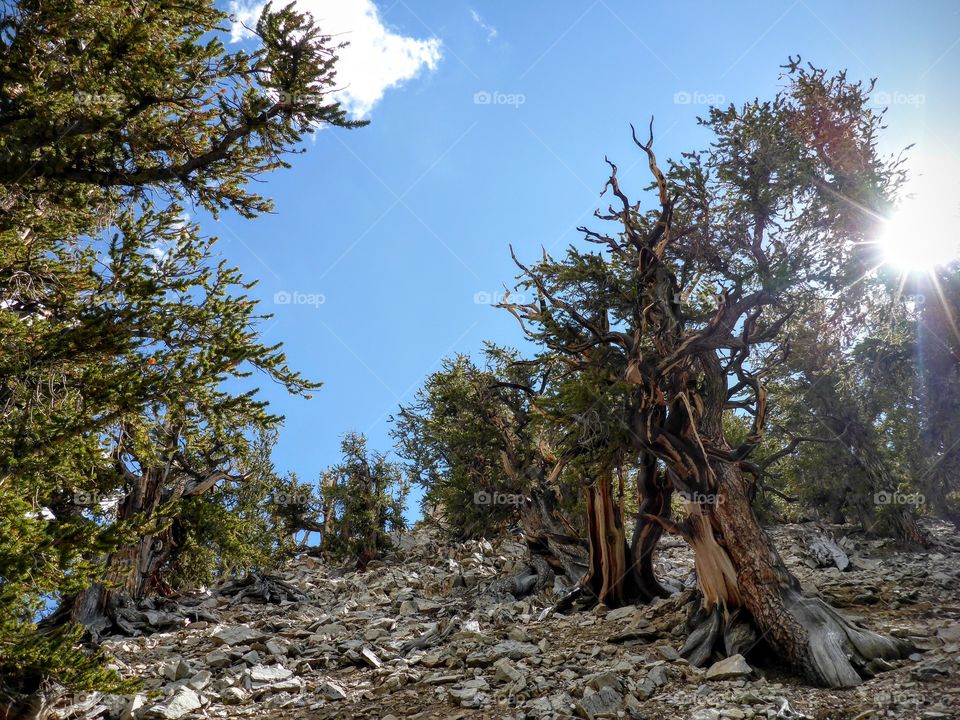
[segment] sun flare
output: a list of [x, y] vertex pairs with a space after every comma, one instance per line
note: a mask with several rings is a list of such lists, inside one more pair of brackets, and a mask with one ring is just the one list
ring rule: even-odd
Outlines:
[[885, 221], [885, 226], [878, 241], [885, 263], [905, 273], [916, 273], [927, 272], [950, 264], [960, 258], [960, 213], [957, 209], [958, 197], [943, 197], [942, 188], [927, 188], [931, 192], [921, 192], [903, 204], [894, 216]]

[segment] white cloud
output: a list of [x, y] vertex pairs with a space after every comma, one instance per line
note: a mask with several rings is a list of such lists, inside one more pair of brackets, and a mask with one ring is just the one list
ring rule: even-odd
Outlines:
[[479, 13], [474, 9], [470, 9], [470, 14], [472, 19], [480, 28], [487, 32], [487, 41], [488, 43], [497, 37], [498, 31], [496, 27], [488, 25], [485, 23]]
[[[373, 0], [297, 0], [297, 8], [312, 14], [322, 32], [334, 36], [336, 40], [347, 41], [351, 44], [340, 51], [340, 59], [337, 65], [337, 83], [342, 88], [337, 94], [337, 98], [354, 118], [366, 117], [381, 99], [388, 88], [395, 87], [417, 76], [423, 68], [435, 70], [441, 57], [441, 42], [438, 37], [422, 40], [394, 33], [385, 25]], [[251, 32], [245, 26], [253, 28], [264, 4], [253, 0], [234, 0], [230, 5], [230, 11], [236, 19], [231, 28], [231, 39], [235, 42], [250, 36]]]
[[[148, 253], [154, 256], [153, 270], [157, 273], [161, 271], [165, 262], [173, 251], [177, 249], [178, 240], [172, 239], [159, 240], [155, 241], [148, 249]], [[190, 214], [182, 212], [178, 219], [172, 225], [173, 228], [179, 230], [183, 233], [188, 229], [188, 225], [190, 221]]]

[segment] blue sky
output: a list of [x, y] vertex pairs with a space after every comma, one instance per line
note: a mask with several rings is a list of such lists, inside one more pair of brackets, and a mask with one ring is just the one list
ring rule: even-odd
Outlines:
[[932, 0], [920, 2], [640, 2], [621, 0], [582, 2], [465, 3], [458, 0], [313, 0], [299, 3], [356, 45], [338, 80], [348, 86], [345, 102], [372, 123], [359, 131], [320, 131], [289, 170], [272, 174], [259, 190], [276, 201], [276, 213], [256, 220], [199, 218], [206, 232], [220, 236], [222, 253], [260, 283], [255, 292], [275, 317], [261, 328], [269, 341], [283, 341], [292, 366], [325, 385], [310, 401], [288, 397], [269, 385], [262, 392], [287, 419], [275, 456], [277, 466], [310, 481], [337, 459], [340, 437], [347, 431], [365, 432], [373, 449], [390, 449], [388, 416], [409, 400], [445, 355], [479, 350], [485, 339], [516, 346], [521, 340], [514, 318], [482, 301], [499, 293], [516, 275], [507, 246], [512, 243], [521, 259], [538, 257], [541, 246], [557, 254], [580, 237], [574, 228], [590, 222], [606, 177], [605, 154], [621, 166], [621, 184], [635, 197], [649, 181], [643, 158], [629, 140], [629, 122], [643, 127], [655, 115], [656, 151], [662, 159], [708, 141], [694, 120], [707, 106], [773, 96], [788, 53], [863, 79], [878, 77], [878, 102], [891, 105], [883, 147], [891, 152], [913, 142], [911, 168], [944, 179], [960, 159], [960, 3]]

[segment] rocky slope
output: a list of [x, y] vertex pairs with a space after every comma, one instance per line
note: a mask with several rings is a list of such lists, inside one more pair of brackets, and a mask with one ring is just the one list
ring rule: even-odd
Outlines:
[[[524, 565], [524, 547], [509, 540], [445, 546], [424, 529], [402, 537], [398, 550], [362, 574], [342, 571], [306, 556], [288, 564], [279, 583], [228, 586], [129, 612], [131, 628], [147, 626], [147, 635], [109, 638], [104, 643], [124, 676], [140, 678], [144, 688], [134, 696], [74, 695], [56, 712], [58, 718], [279, 718], [581, 718], [604, 717], [719, 719], [771, 718], [864, 719], [873, 718], [928, 719], [960, 718], [960, 550], [960, 540], [943, 525], [930, 526], [941, 545], [926, 553], [897, 552], [891, 542], [864, 539], [849, 528], [827, 528], [827, 536], [838, 539], [839, 563], [808, 550], [813, 527], [796, 525], [775, 528], [778, 545], [806, 589], [818, 592], [874, 629], [913, 639], [918, 651], [900, 664], [875, 663], [874, 678], [851, 690], [824, 690], [805, 686], [770, 658], [730, 658], [706, 669], [693, 668], [678, 656], [692, 583], [692, 558], [682, 542], [667, 538], [657, 559], [658, 574], [679, 591], [671, 599], [648, 606], [565, 614], [552, 612], [556, 591], [521, 600], [495, 593], [496, 579]], [[262, 602], [263, 594], [286, 596], [278, 603]]]

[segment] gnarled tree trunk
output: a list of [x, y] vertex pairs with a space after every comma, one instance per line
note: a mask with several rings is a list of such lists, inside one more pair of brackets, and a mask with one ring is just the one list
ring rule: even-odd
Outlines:
[[[725, 385], [718, 361], [714, 356], [700, 356], [702, 391], [690, 406], [704, 409], [701, 417], [689, 416], [690, 430], [696, 428], [698, 443], [677, 443], [674, 473], [686, 472], [689, 484], [692, 467], [705, 471], [698, 480], [709, 493], [693, 508], [688, 522], [681, 526], [695, 553], [698, 578], [707, 611], [717, 608], [724, 622], [735, 616], [742, 621], [744, 610], [748, 611], [762, 640], [812, 682], [829, 687], [844, 687], [859, 684], [864, 667], [872, 658], [899, 658], [909, 649], [901, 642], [861, 629], [818, 598], [804, 596], [796, 579], [789, 573], [768, 535], [762, 530], [749, 499], [750, 487], [737, 461], [729, 459], [732, 452], [723, 435], [721, 423]], [[719, 641], [719, 630], [704, 634], [698, 656], [709, 659], [711, 647]], [[709, 463], [703, 464], [704, 456], [691, 448], [709, 448]]]
[[668, 598], [671, 593], [658, 582], [653, 569], [654, 552], [663, 532], [663, 521], [670, 520], [671, 510], [671, 500], [673, 489], [659, 469], [656, 456], [644, 450], [641, 454], [640, 470], [637, 480], [639, 498], [639, 509], [630, 546], [630, 552], [634, 560], [633, 565], [634, 580], [640, 600], [647, 602], [656, 597]]
[[590, 570], [583, 582], [585, 588], [595, 600], [612, 608], [639, 602], [648, 602], [656, 597], [669, 597], [670, 592], [657, 581], [653, 567], [654, 552], [663, 530], [663, 521], [669, 519], [671, 490], [657, 472], [656, 458], [648, 454], [641, 465], [638, 487], [640, 508], [631, 541], [627, 543], [623, 522], [622, 509], [615, 503], [609, 474], [601, 474], [596, 483], [588, 489], [587, 504]]
[[199, 495], [209, 490], [219, 481], [230, 477], [226, 473], [216, 472], [200, 477], [173, 479], [168, 466], [147, 467], [140, 475], [127, 474], [132, 487], [118, 505], [115, 523], [134, 523], [146, 529], [134, 542], [115, 551], [107, 558], [104, 579], [72, 597], [64, 599], [51, 622], [76, 622], [85, 625], [95, 638], [115, 626], [127, 633], [135, 631], [123, 617], [122, 609], [129, 604], [140, 600], [155, 592], [163, 592], [168, 589], [160, 576], [160, 570], [171, 555], [175, 546], [175, 519], [158, 517], [157, 512], [163, 504], [181, 498]]
[[[168, 528], [158, 533], [140, 536], [133, 544], [120, 548], [107, 558], [107, 569], [103, 580], [63, 603], [58, 614], [85, 625], [95, 637], [108, 630], [118, 621], [122, 626], [123, 620], [117, 616], [117, 609], [128, 602], [142, 599], [152, 590], [157, 580], [157, 571], [170, 552], [169, 543], [171, 534]], [[164, 467], [146, 469], [135, 481], [132, 488], [118, 505], [116, 521], [120, 523], [154, 518], [155, 512], [164, 499]]]
[[522, 508], [520, 525], [531, 554], [544, 558], [553, 573], [566, 576], [568, 585], [574, 586], [579, 583], [589, 570], [589, 556], [587, 543], [558, 511], [556, 495], [549, 487], [539, 485], [531, 490], [530, 501]]
[[[692, 504], [686, 521], [671, 523], [662, 502], [670, 497], [659, 487], [648, 494], [662, 514], [646, 513], [644, 520], [684, 534], [692, 546], [704, 604], [686, 651], [703, 663], [716, 652], [746, 651], [762, 639], [813, 683], [836, 687], [857, 684], [862, 666], [875, 657], [895, 658], [906, 650], [899, 642], [860, 629], [819, 599], [805, 597], [761, 527], [749, 500], [753, 493], [742, 472], [763, 437], [767, 393], [762, 380], [787, 357], [784, 325], [807, 302], [806, 285], [822, 283], [819, 261], [809, 276], [798, 271], [798, 262], [826, 239], [844, 245], [850, 238], [829, 201], [814, 195], [828, 189], [830, 198], [846, 196], [808, 169], [813, 153], [824, 176], [837, 177], [844, 161], [873, 153], [873, 135], [857, 120], [835, 109], [861, 100], [859, 86], [845, 86], [842, 76], [828, 83], [817, 69], [802, 72], [781, 108], [745, 111], [714, 111], [706, 124], [715, 127], [719, 141], [704, 153], [691, 153], [671, 167], [671, 183], [657, 165], [651, 124], [648, 142], [633, 141], [646, 154], [661, 208], [656, 217], [622, 193], [614, 163], [606, 187], [616, 199], [597, 217], [620, 222], [616, 236], [583, 229], [587, 240], [610, 249], [611, 262], [571, 251], [563, 263], [545, 259], [532, 269], [513, 258], [538, 297], [531, 303], [505, 303], [531, 339], [560, 354], [583, 377], [586, 391], [594, 392], [599, 377], [610, 383], [595, 393], [620, 392], [623, 379], [634, 387], [617, 421], [630, 429], [629, 441], [619, 432], [589, 438], [600, 459], [621, 451], [642, 464], [661, 463], [668, 482]], [[590, 586], [603, 601], [622, 602], [627, 594], [623, 572], [630, 564], [609, 480], [602, 471], [589, 496]], [[735, 449], [728, 444], [722, 421], [727, 408], [752, 416], [752, 428]], [[824, 205], [809, 217], [832, 217], [820, 233], [807, 226], [788, 228], [796, 213], [818, 201]], [[845, 142], [826, 140], [821, 130], [825, 122], [836, 122]], [[691, 292], [701, 296], [709, 289], [717, 301], [708, 315], [703, 297], [690, 304]], [[772, 181], [780, 162], [789, 168], [793, 182]], [[652, 552], [657, 540], [648, 530], [641, 557]], [[675, 214], [674, 197], [683, 196], [684, 205]], [[838, 93], [836, 107], [821, 100]], [[845, 268], [837, 264], [837, 279], [842, 282]], [[572, 424], [580, 417], [571, 411], [566, 419]], [[603, 288], [594, 298], [585, 288]], [[863, 218], [850, 219], [857, 230]]]
[[791, 662], [804, 676], [821, 685], [836, 687], [856, 685], [862, 680], [859, 671], [871, 660], [878, 657], [889, 659], [901, 657], [907, 648], [897, 641], [859, 628], [818, 598], [804, 596], [795, 578], [789, 573], [767, 534], [761, 529], [747, 497], [746, 481], [738, 467], [731, 463], [718, 463], [714, 465], [718, 476], [720, 493], [714, 512], [726, 551], [736, 571], [740, 602], [727, 605], [728, 611], [743, 606], [749, 611], [763, 639], [776, 651]]

